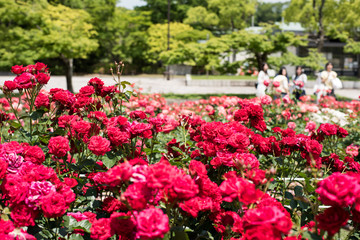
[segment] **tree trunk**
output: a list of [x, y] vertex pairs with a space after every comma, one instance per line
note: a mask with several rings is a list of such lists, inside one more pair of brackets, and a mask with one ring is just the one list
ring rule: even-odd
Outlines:
[[72, 80], [73, 72], [73, 58], [69, 58], [69, 59], [63, 56], [62, 57], [62, 58], [65, 64], [66, 77], [67, 89], [68, 90], [71, 92], [75, 92], [73, 90]]
[[262, 59], [261, 54], [257, 53], [255, 53], [255, 56], [257, 63], [259, 71], [263, 70], [262, 69], [263, 62]]
[[233, 49], [232, 52], [233, 52], [232, 55], [232, 62], [233, 64], [236, 60], [236, 55], [237, 53], [235, 49]]
[[357, 63], [358, 61], [357, 70], [357, 75], [360, 79], [360, 63], [359, 65], [360, 58], [360, 54], [357, 54]]
[[321, 52], [322, 48], [323, 48], [325, 35], [324, 31], [323, 20], [323, 9], [325, 2], [325, 0], [321, 0], [321, 3], [319, 7], [318, 18], [319, 16], [319, 24], [318, 41], [317, 45], [318, 51], [319, 52]]

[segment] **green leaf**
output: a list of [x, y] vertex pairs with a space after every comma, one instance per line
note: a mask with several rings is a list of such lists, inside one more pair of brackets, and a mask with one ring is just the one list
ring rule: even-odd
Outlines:
[[114, 159], [104, 158], [102, 161], [105, 166], [109, 169], [115, 165], [117, 161], [118, 160]]
[[301, 197], [303, 194], [303, 190], [301, 186], [295, 186], [294, 191], [295, 192], [295, 196], [297, 196]]
[[286, 191], [285, 194], [285, 198], [292, 200], [293, 198], [293, 196], [290, 192]]
[[296, 201], [292, 199], [290, 202], [290, 205], [292, 209], [295, 209], [297, 206], [297, 201]]
[[304, 232], [302, 235], [303, 238], [311, 240], [321, 240], [324, 239], [320, 236], [314, 233], [308, 232]]
[[32, 113], [31, 113], [30, 117], [32, 120], [36, 120], [42, 117], [44, 113], [44, 111], [42, 110], [38, 110], [36, 111]]
[[9, 123], [13, 128], [18, 129], [22, 126], [19, 122], [15, 121], [9, 121]]
[[309, 204], [301, 201], [298, 201], [298, 203], [301, 209], [302, 208], [304, 210], [306, 210], [309, 206]]
[[72, 234], [69, 239], [70, 240], [84, 240], [84, 238], [79, 234]]

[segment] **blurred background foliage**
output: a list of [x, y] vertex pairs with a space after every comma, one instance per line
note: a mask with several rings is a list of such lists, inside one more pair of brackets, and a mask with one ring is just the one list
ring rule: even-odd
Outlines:
[[[360, 0], [292, 0], [286, 3], [264, 3], [253, 0], [171, 0], [171, 28], [170, 48], [167, 52], [167, 12], [168, 0], [144, 0], [145, 5], [131, 10], [119, 6], [117, 0], [0, 0], [0, 71], [7, 72], [14, 63], [30, 64], [39, 61], [47, 62], [54, 74], [87, 73], [109, 73], [109, 67], [115, 61], [123, 60], [127, 65], [124, 74], [163, 73], [167, 64], [185, 64], [200, 72], [216, 71], [220, 73], [235, 73], [236, 69], [246, 61], [247, 65], [258, 67], [265, 61], [276, 67], [287, 63], [306, 66], [314, 70], [318, 70], [323, 67], [324, 58], [320, 53], [324, 37], [329, 37], [348, 43], [344, 51], [360, 54], [359, 33], [360, 21], [356, 14], [360, 8]], [[307, 57], [299, 57], [287, 51], [289, 46], [307, 46], [308, 35], [299, 36], [291, 32], [283, 32], [274, 22], [300, 22], [309, 35], [315, 36], [317, 43], [317, 49], [310, 50]], [[240, 52], [245, 52], [249, 56], [246, 60], [237, 62], [231, 61]], [[261, 31], [249, 31], [249, 26], [263, 26]]]

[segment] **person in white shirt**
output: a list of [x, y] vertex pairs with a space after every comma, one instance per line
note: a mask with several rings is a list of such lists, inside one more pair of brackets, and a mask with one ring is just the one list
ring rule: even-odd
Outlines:
[[[257, 83], [257, 87], [256, 96], [259, 97], [266, 95], [266, 93], [265, 92], [268, 84], [266, 85], [265, 86], [266, 82], [270, 80], [270, 79], [267, 72], [269, 68], [267, 63], [264, 63], [258, 75]], [[264, 83], [265, 81], [265, 84]]]
[[304, 72], [303, 74], [303, 70], [301, 66], [296, 66], [296, 71], [295, 75], [292, 76], [292, 83], [291, 92], [295, 92], [295, 96], [298, 101], [302, 95], [303, 96], [306, 95], [305, 86], [307, 82], [307, 76]]
[[335, 88], [341, 88], [342, 86], [341, 82], [337, 76], [336, 72], [332, 71], [333, 67], [333, 63], [329, 62], [325, 65], [325, 70], [320, 73], [317, 78], [315, 87], [314, 88], [314, 93], [316, 94], [317, 98], [317, 103], [319, 103], [320, 98], [323, 96], [332, 96], [336, 98], [334, 91]]
[[[274, 87], [275, 87], [277, 92], [280, 93], [281, 93], [281, 97], [283, 98], [287, 95], [289, 95], [289, 80], [287, 75], [287, 71], [285, 67], [281, 67], [277, 76], [274, 78], [273, 83]], [[276, 82], [278, 83], [275, 83]]]

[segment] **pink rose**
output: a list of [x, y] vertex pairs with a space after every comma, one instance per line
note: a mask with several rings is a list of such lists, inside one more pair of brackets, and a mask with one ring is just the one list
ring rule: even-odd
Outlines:
[[146, 239], [150, 239], [163, 238], [166, 233], [170, 231], [168, 216], [163, 213], [160, 209], [156, 208], [149, 208], [137, 214], [136, 218], [137, 226], [137, 238]]
[[91, 150], [94, 154], [98, 156], [102, 156], [106, 154], [106, 152], [110, 151], [110, 141], [100, 136], [94, 136], [90, 138], [90, 142], [88, 146], [89, 150]]

